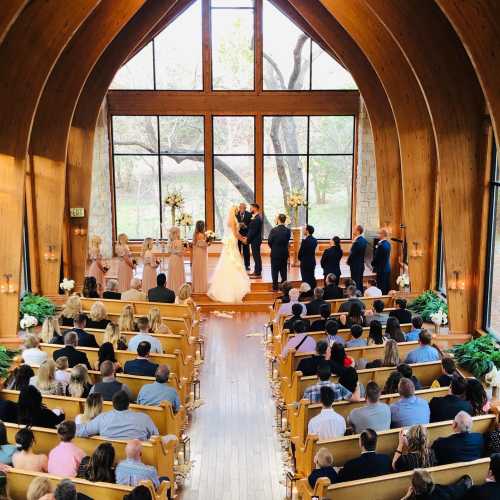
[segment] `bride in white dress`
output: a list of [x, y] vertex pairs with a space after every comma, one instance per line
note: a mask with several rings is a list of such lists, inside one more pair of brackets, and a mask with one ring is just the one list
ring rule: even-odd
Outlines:
[[222, 241], [223, 247], [208, 290], [208, 296], [214, 301], [226, 303], [240, 303], [243, 299], [250, 291], [251, 287], [249, 278], [244, 267], [243, 261], [238, 249], [238, 225], [236, 217], [237, 206], [230, 208], [226, 224], [225, 233]]

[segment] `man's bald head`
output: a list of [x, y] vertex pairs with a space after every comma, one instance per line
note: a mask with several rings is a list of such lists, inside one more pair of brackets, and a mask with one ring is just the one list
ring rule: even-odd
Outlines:
[[165, 365], [159, 365], [156, 371], [155, 376], [156, 382], [160, 383], [164, 383], [168, 382], [170, 373], [169, 367]]
[[142, 445], [141, 441], [137, 439], [133, 439], [127, 443], [125, 450], [126, 456], [129, 459], [139, 460], [141, 456]]

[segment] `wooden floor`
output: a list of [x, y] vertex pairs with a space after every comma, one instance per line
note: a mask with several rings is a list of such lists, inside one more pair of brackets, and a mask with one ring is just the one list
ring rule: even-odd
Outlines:
[[267, 376], [262, 337], [245, 336], [250, 333], [264, 332], [263, 326], [267, 316], [261, 313], [239, 313], [232, 319], [219, 318], [211, 315], [203, 326], [206, 343], [205, 360], [200, 373], [202, 398], [206, 403], [194, 412], [193, 421], [188, 432], [191, 439], [191, 457], [194, 462], [193, 468], [180, 495], [183, 500], [283, 500], [285, 494], [284, 487], [280, 484], [283, 474], [280, 446], [273, 426], [275, 413]]

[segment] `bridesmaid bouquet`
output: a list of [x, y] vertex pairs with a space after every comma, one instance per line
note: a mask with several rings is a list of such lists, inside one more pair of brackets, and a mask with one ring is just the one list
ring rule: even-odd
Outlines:
[[208, 243], [209, 243], [213, 242], [216, 238], [216, 233], [210, 230], [206, 230], [204, 234], [205, 234], [205, 238]]

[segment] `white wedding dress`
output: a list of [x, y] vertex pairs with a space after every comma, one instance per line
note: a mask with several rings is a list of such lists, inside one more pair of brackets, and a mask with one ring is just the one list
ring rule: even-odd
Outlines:
[[231, 209], [228, 218], [224, 236], [222, 241], [223, 247], [209, 286], [208, 295], [213, 301], [225, 303], [241, 303], [246, 294], [250, 292], [251, 287], [249, 278], [244, 267], [242, 258], [238, 250], [237, 229], [237, 223], [234, 213], [234, 209]]

